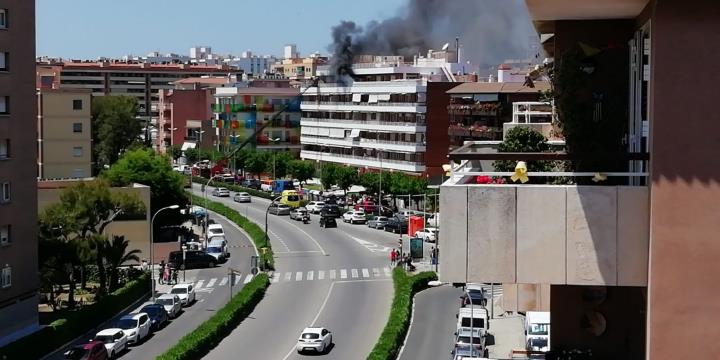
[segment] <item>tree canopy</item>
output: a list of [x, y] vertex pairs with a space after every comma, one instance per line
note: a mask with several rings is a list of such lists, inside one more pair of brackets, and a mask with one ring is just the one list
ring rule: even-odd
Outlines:
[[322, 185], [324, 189], [329, 189], [337, 183], [337, 173], [339, 168], [337, 165], [330, 163], [326, 164], [322, 165], [320, 180]]
[[[508, 131], [502, 143], [498, 144], [498, 152], [543, 152], [549, 149], [546, 138], [540, 133], [528, 127], [519, 126], [513, 128]], [[531, 161], [526, 163], [529, 172], [547, 171], [551, 171], [553, 167], [552, 161]], [[497, 171], [505, 172], [514, 170], [517, 162], [504, 160], [493, 161], [493, 165]]]
[[344, 190], [349, 190], [351, 186], [359, 183], [358, 169], [354, 167], [346, 166], [342, 167], [338, 167], [336, 170], [335, 175], [336, 182], [339, 187]]
[[305, 182], [312, 178], [315, 173], [315, 167], [312, 161], [298, 160], [291, 160], [289, 163], [289, 172], [292, 177], [296, 179], [301, 183]]
[[121, 155], [125, 151], [134, 143], [138, 142], [142, 129], [141, 121], [137, 117], [137, 101], [135, 97], [127, 96], [104, 96], [93, 98], [92, 109], [92, 123], [93, 151], [96, 167], [96, 174], [100, 170], [115, 163]]

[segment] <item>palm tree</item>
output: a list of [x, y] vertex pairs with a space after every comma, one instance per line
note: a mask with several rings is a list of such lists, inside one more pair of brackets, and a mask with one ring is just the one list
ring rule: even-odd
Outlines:
[[106, 250], [108, 246], [108, 240], [106, 235], [96, 234], [91, 234], [86, 245], [89, 249], [93, 250], [93, 257], [98, 270], [99, 287], [96, 295], [100, 297], [106, 294], [108, 289], [107, 282], [107, 276], [104, 262]]
[[137, 254], [139, 254], [141, 250], [135, 249], [128, 251], [127, 250], [129, 242], [124, 236], [120, 236], [112, 235], [112, 241], [107, 241], [104, 247], [104, 253], [106, 264], [109, 270], [109, 278], [110, 292], [114, 291], [118, 286], [118, 268], [124, 263], [131, 261], [135, 261], [139, 262], [139, 258]]

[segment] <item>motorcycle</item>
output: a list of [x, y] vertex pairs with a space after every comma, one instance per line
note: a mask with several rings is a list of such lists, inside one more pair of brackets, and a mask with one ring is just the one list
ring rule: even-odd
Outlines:
[[310, 220], [310, 219], [308, 215], [304, 215], [302, 218], [302, 220], [304, 224], [308, 224]]

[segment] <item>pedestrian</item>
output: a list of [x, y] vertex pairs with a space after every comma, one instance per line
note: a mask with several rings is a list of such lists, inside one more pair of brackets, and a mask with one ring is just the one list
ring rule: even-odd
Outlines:
[[396, 262], [396, 253], [394, 247], [390, 252], [390, 256], [391, 266], [394, 266]]
[[431, 265], [435, 265], [436, 261], [435, 253], [435, 249], [433, 246], [431, 249]]
[[168, 284], [170, 283], [169, 274], [170, 276], [169, 271], [170, 271], [169, 264], [166, 264], [163, 270], [163, 277], [164, 283]]
[[158, 282], [161, 284], [165, 283], [164, 282], [164, 276], [165, 264], [164, 259], [160, 261], [159, 271]]

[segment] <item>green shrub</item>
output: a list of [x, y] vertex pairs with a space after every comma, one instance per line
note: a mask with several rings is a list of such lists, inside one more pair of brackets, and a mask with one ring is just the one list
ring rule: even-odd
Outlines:
[[[220, 203], [208, 200], [207, 205], [208, 210], [212, 211], [224, 216], [247, 232], [258, 249], [266, 248], [264, 254], [261, 250], [261, 257], [266, 269], [274, 270], [274, 260], [272, 248], [270, 242], [266, 240], [266, 236], [264, 230], [259, 226], [242, 215], [237, 211], [226, 206]], [[198, 196], [192, 195], [194, 204], [202, 204], [205, 200]]]
[[261, 273], [247, 284], [224, 306], [215, 314], [192, 331], [180, 339], [178, 343], [156, 358], [160, 360], [173, 360], [200, 359], [219, 343], [224, 338], [228, 335], [249, 315], [264, 296], [266, 290], [270, 283], [267, 274]]
[[367, 358], [369, 360], [392, 360], [396, 358], [405, 338], [409, 325], [412, 308], [413, 297], [415, 293], [428, 287], [428, 281], [437, 280], [437, 275], [433, 272], [426, 272], [420, 273], [414, 276], [410, 276], [400, 267], [396, 267], [393, 272], [394, 294], [390, 315], [385, 327], [372, 351]]
[[68, 313], [66, 317], [56, 320], [48, 326], [37, 332], [11, 343], [0, 349], [0, 359], [37, 359], [57, 349], [66, 343], [86, 333], [114, 316], [140, 298], [149, 293], [149, 273], [145, 273], [136, 280], [132, 281], [96, 303], [86, 306], [79, 310]]

